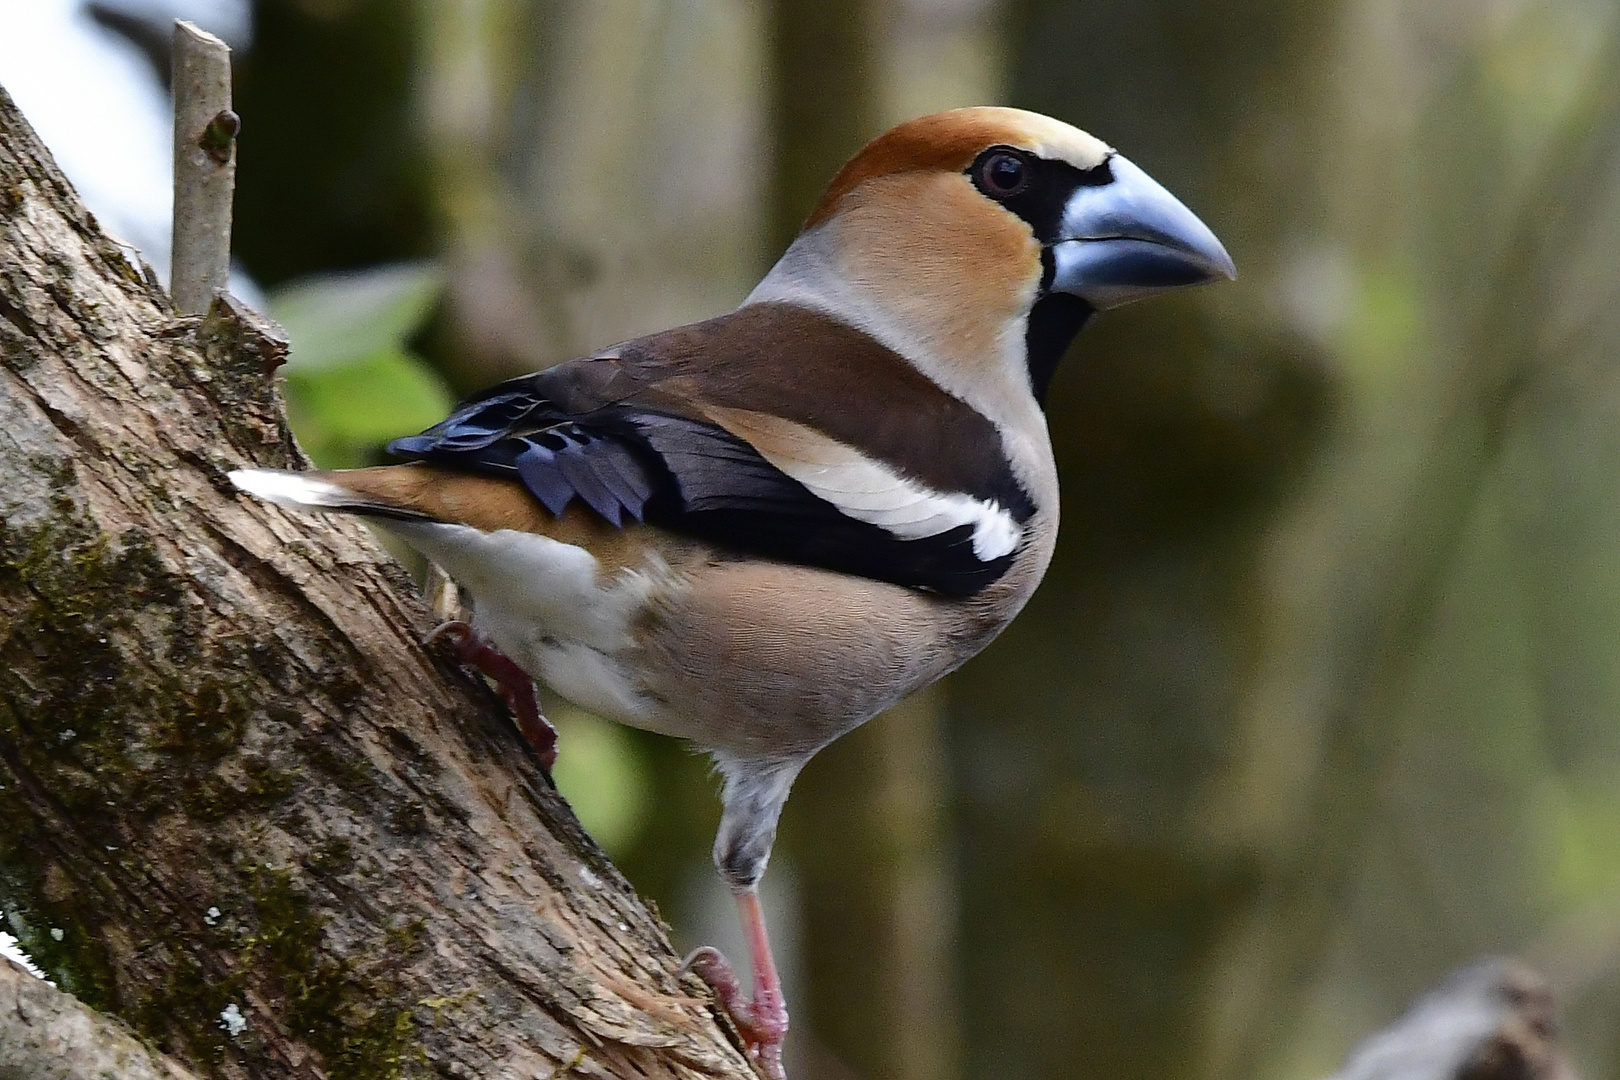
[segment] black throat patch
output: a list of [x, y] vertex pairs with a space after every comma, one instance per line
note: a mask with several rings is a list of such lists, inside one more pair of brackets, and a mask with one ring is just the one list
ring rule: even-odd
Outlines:
[[1097, 310], [1083, 298], [1067, 293], [1052, 293], [1047, 290], [1055, 273], [1055, 264], [1050, 248], [1042, 251], [1043, 275], [1038, 299], [1030, 311], [1026, 328], [1026, 358], [1032, 389], [1037, 401], [1043, 408], [1056, 368], [1077, 335]]

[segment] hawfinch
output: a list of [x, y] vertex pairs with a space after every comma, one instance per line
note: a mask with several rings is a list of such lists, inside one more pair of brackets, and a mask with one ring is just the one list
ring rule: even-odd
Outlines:
[[1006, 108], [969, 108], [908, 121], [871, 142], [833, 178], [796, 240], [735, 312], [621, 344], [488, 389], [429, 431], [391, 444], [406, 464], [338, 472], [235, 471], [239, 488], [282, 505], [363, 515], [435, 561], [473, 598], [475, 636], [462, 627], [463, 652], [499, 677], [531, 742], [549, 751], [526, 674], [603, 717], [690, 740], [711, 754], [723, 779], [723, 815], [712, 854], [738, 902], [752, 954], [755, 999], [745, 1001], [727, 963], [709, 948], [687, 963], [714, 986], [766, 1074], [777, 1078], [787, 1018], [756, 894], [793, 779], [818, 749], [978, 654], [1022, 608], [1048, 568], [1058, 529], [1058, 481], [1042, 405], [1056, 363], [1093, 312], [1235, 272], [1231, 259], [1209, 228], [1137, 166], [1094, 137], [1042, 115]]

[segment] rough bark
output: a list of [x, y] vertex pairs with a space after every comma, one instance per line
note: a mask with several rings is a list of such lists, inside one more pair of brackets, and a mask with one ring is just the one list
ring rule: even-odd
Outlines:
[[152, 1052], [116, 1020], [98, 1013], [11, 963], [0, 958], [0, 1070], [1, 1080], [196, 1080], [195, 1074]]
[[416, 643], [432, 621], [406, 577], [357, 523], [298, 517], [236, 494], [224, 476], [231, 467], [299, 462], [270, 372], [286, 347], [272, 327], [221, 299], [204, 319], [177, 316], [146, 270], [101, 232], [0, 90], [0, 615], [0, 904], [9, 927], [53, 978], [92, 1008], [116, 1014], [164, 1052], [203, 1074], [225, 1077], [741, 1077], [749, 1068], [717, 1023], [702, 984], [680, 977], [662, 927], [588, 838], [524, 751], [492, 693]]

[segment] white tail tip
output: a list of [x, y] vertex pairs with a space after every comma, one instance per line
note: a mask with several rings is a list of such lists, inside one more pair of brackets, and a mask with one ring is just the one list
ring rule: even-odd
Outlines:
[[353, 507], [359, 499], [355, 493], [330, 482], [299, 473], [269, 469], [244, 469], [230, 472], [227, 477], [241, 490], [275, 504], [296, 508], [322, 508], [337, 509]]

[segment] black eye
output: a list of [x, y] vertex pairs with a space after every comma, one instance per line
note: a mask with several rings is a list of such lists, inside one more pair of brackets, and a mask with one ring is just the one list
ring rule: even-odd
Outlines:
[[1028, 184], [1031, 170], [1028, 162], [1022, 155], [1010, 150], [992, 150], [983, 155], [976, 168], [976, 179], [981, 190], [991, 198], [1006, 199], [1020, 193]]

